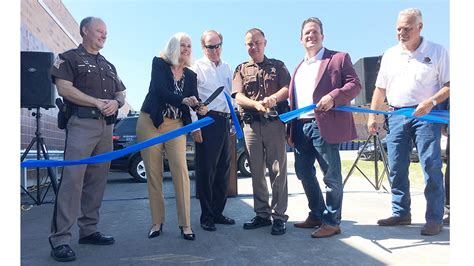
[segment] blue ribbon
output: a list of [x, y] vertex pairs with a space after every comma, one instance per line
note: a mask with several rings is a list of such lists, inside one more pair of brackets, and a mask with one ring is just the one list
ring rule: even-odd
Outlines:
[[[449, 124], [450, 119], [449, 114], [449, 110], [432, 110], [429, 114], [419, 117], [412, 115], [416, 108], [402, 108], [395, 111], [387, 111], [373, 110], [364, 108], [349, 106], [340, 106], [332, 109], [333, 110], [351, 112], [357, 112], [378, 114], [389, 115], [402, 115], [407, 117], [416, 119], [427, 122], [436, 123]], [[285, 123], [299, 116], [316, 108], [316, 104], [311, 104], [311, 105], [298, 109], [279, 115], [280, 120]]]
[[225, 96], [226, 96], [226, 100], [229, 107], [231, 116], [233, 121], [234, 126], [236, 130], [237, 138], [239, 139], [243, 138], [243, 132], [237, 117], [234, 111], [234, 108], [232, 104], [230, 96], [226, 93], [228, 92], [224, 92]]
[[214, 123], [214, 119], [210, 117], [206, 117], [200, 120], [199, 120], [175, 130], [171, 131], [167, 133], [145, 141], [140, 143], [135, 144], [126, 148], [115, 151], [94, 156], [78, 160], [61, 161], [53, 160], [28, 160], [21, 163], [21, 167], [50, 167], [65, 166], [85, 164], [94, 164], [106, 162], [143, 149], [169, 140], [190, 132], [197, 129], [208, 125]]

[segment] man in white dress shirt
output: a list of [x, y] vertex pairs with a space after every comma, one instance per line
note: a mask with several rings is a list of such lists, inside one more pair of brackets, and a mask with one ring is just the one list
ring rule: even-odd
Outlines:
[[[201, 207], [201, 211], [200, 222], [203, 229], [209, 231], [216, 231], [215, 224], [235, 224], [234, 220], [223, 215], [224, 210], [227, 198], [226, 194], [230, 172], [231, 149], [230, 134], [230, 111], [224, 93], [220, 93], [218, 97], [209, 104], [208, 108], [210, 111], [206, 114], [215, 120], [216, 122], [192, 133], [196, 144], [195, 158], [196, 162], [196, 185]], [[192, 69], [196, 72], [197, 77], [199, 97], [204, 101], [220, 86], [224, 86], [224, 92], [231, 93], [232, 72], [229, 64], [221, 60], [220, 56], [222, 50], [223, 38], [221, 34], [214, 30], [208, 30], [203, 33], [201, 39], [201, 45], [205, 56], [196, 61]], [[193, 120], [197, 118], [194, 115]]]

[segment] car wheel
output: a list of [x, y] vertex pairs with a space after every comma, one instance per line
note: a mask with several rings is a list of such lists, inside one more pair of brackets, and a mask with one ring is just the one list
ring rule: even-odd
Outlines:
[[250, 166], [249, 163], [248, 158], [246, 154], [247, 153], [242, 153], [238, 161], [238, 169], [240, 172], [242, 176], [247, 176], [245, 177], [251, 176]]
[[136, 156], [133, 160], [131, 164], [130, 163], [129, 173], [133, 176], [135, 181], [141, 183], [146, 183], [147, 181], [147, 177], [146, 175], [144, 163], [141, 157], [142, 156]]

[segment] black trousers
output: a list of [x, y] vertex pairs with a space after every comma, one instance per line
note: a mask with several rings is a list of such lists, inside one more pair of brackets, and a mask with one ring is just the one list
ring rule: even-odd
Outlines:
[[196, 173], [196, 187], [202, 211], [200, 219], [201, 223], [221, 216], [226, 204], [227, 198], [226, 194], [230, 172], [230, 162], [231, 158], [230, 149], [230, 140], [229, 123], [228, 118], [209, 113], [207, 114], [214, 119], [215, 123], [202, 128], [201, 131], [203, 139], [203, 143], [196, 143], [195, 147]]

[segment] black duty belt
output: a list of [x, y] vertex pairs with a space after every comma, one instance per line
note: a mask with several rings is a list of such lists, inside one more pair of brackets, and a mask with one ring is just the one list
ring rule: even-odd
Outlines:
[[268, 113], [252, 112], [243, 112], [242, 119], [244, 123], [249, 124], [256, 121], [263, 122], [268, 122], [275, 121], [279, 120], [278, 116], [269, 116]]
[[70, 114], [76, 116], [80, 118], [87, 118], [101, 120], [105, 120], [107, 124], [110, 124], [115, 123], [116, 119], [116, 115], [108, 116], [104, 116], [99, 109], [94, 107], [76, 106], [71, 106], [70, 109]]

